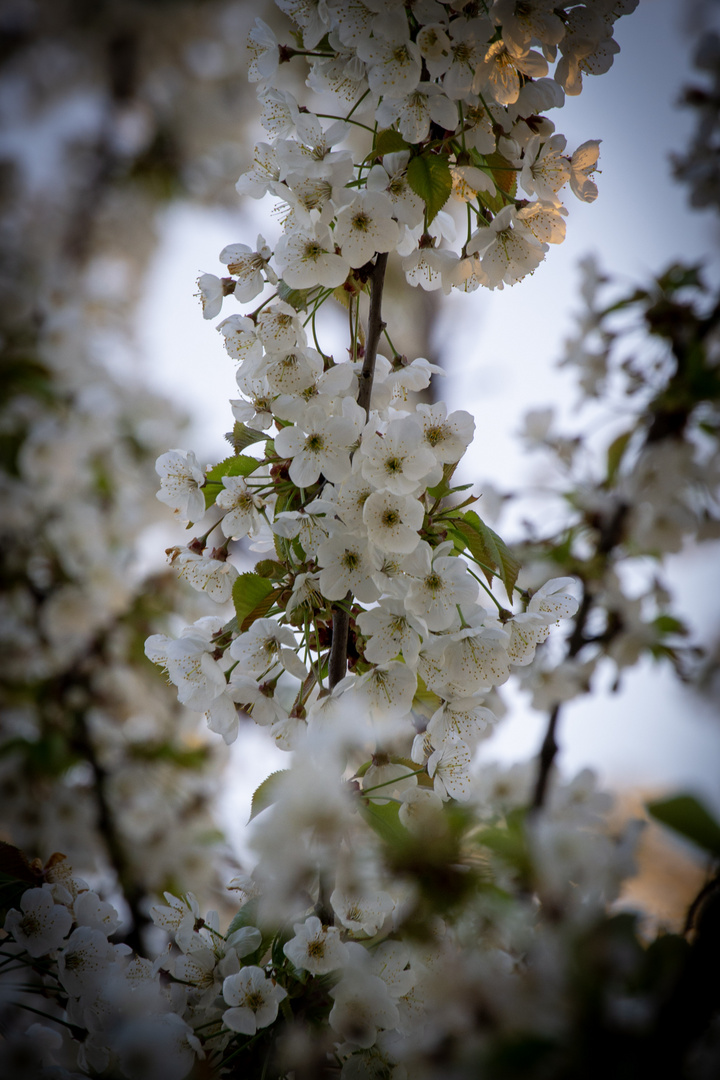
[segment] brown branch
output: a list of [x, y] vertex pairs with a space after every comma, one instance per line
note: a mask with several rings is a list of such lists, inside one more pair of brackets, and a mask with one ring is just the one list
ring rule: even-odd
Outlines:
[[553, 709], [550, 715], [546, 732], [538, 758], [538, 768], [531, 810], [536, 811], [540, 810], [544, 803], [551, 769], [559, 747], [555, 737], [560, 709], [559, 703]]
[[369, 411], [376, 359], [380, 336], [386, 324], [382, 321], [381, 309], [384, 281], [388, 257], [387, 253], [380, 253], [377, 258], [371, 278], [370, 309], [369, 313], [365, 355], [362, 369], [359, 379], [358, 403], [369, 416]]
[[352, 593], [348, 592], [341, 605], [334, 605], [332, 619], [332, 638], [328, 666], [329, 683], [331, 690], [345, 677], [347, 670], [347, 656], [349, 629], [350, 605], [352, 601]]
[[[370, 305], [365, 352], [362, 369], [359, 378], [358, 404], [369, 414], [376, 359], [381, 334], [384, 327], [381, 311], [384, 281], [388, 257], [388, 253], [379, 253], [371, 277]], [[334, 606], [332, 621], [332, 639], [328, 664], [329, 685], [331, 689], [346, 675], [350, 611], [352, 593], [348, 592], [341, 605]]]
[[108, 798], [109, 774], [99, 760], [84, 712], [77, 712], [75, 716], [75, 747], [82, 752], [92, 771], [94, 783], [93, 788], [98, 816], [98, 830], [104, 841], [109, 861], [116, 874], [133, 923], [123, 936], [123, 942], [130, 945], [139, 956], [145, 956], [142, 933], [145, 928], [151, 924], [151, 920], [143, 912], [141, 906], [143, 892], [135, 877]]
[[[560, 708], [557, 704], [550, 714], [546, 734], [538, 758], [538, 769], [533, 800], [531, 808], [533, 812], [539, 811], [544, 804], [550, 771], [559, 748], [556, 737]], [[612, 550], [622, 542], [624, 526], [629, 508], [627, 504], [621, 501], [617, 505], [613, 514], [601, 527], [596, 550], [596, 554], [603, 557], [607, 563]], [[567, 646], [565, 659], [573, 659], [588, 642], [585, 631], [593, 602], [593, 597], [584, 583], [584, 593]]]
[[[538, 758], [538, 767], [534, 792], [531, 808], [533, 812], [539, 811], [544, 804], [551, 769], [559, 748], [556, 738], [560, 707], [557, 703], [549, 714], [548, 725]], [[585, 587], [583, 599], [576, 617], [572, 634], [569, 640], [565, 659], [570, 659], [576, 656], [586, 642], [584, 631], [592, 604], [591, 593]]]

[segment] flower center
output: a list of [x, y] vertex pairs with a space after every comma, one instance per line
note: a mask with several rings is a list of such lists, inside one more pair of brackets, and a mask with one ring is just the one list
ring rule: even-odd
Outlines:
[[323, 451], [324, 447], [324, 441], [323, 436], [319, 433], [313, 433], [308, 436], [305, 442], [305, 449], [312, 453], [318, 453]]
[[447, 436], [446, 428], [442, 426], [436, 426], [427, 430], [425, 437], [430, 446], [434, 447], [439, 443], [445, 440]]
[[359, 211], [352, 217], [352, 226], [354, 230], [361, 232], [367, 232], [372, 220], [365, 211]]
[[397, 525], [400, 521], [400, 513], [395, 509], [388, 509], [382, 514], [381, 523], [386, 527], [391, 528]]
[[308, 942], [307, 952], [309, 957], [320, 959], [325, 955], [325, 944], [324, 940], [316, 938]]

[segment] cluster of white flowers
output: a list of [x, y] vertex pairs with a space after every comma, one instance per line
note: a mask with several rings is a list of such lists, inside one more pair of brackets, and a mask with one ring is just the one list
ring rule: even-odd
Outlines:
[[[454, 476], [475, 432], [469, 413], [415, 400], [439, 370], [425, 359], [400, 356], [385, 331], [381, 306], [386, 259], [395, 252], [411, 285], [443, 290], [511, 285], [540, 265], [548, 245], [564, 238], [563, 186], [588, 203], [595, 197], [596, 140], [566, 156], [564, 139], [541, 112], [580, 90], [582, 73], [600, 74], [613, 60], [613, 19], [634, 7], [632, 0], [596, 0], [559, 9], [544, 0], [479, 4], [433, 0], [276, 0], [299, 26], [290, 48], [259, 20], [251, 32], [251, 80], [257, 83], [267, 137], [238, 186], [240, 193], [281, 200], [282, 233], [273, 243], [231, 244], [219, 256], [229, 276], [202, 275], [199, 284], [206, 318], [216, 317], [228, 295], [255, 310], [226, 318], [218, 327], [238, 368], [232, 457], [205, 469], [191, 451], [172, 449], [157, 459], [161, 501], [200, 535], [167, 551], [174, 571], [220, 607], [173, 635], [153, 634], [145, 654], [165, 670], [182, 706], [207, 714], [209, 728], [231, 744], [249, 717], [290, 754], [288, 768], [268, 776], [252, 798], [254, 869], [229, 883], [243, 901], [228, 930], [190, 894], [154, 904], [149, 917], [170, 939], [152, 962], [111, 941], [121, 921], [112, 907], [54, 858], [45, 869], [25, 867], [5, 922], [0, 984], [22, 969], [21, 1007], [43, 995], [46, 1019], [12, 1035], [0, 1053], [0, 1072], [23, 1055], [39, 1075], [117, 1075], [139, 1080], [225, 1075], [338, 1075], [344, 1080], [482, 1075], [506, 1051], [534, 1055], [572, 1046], [585, 1017], [583, 957], [604, 965], [604, 1024], [665, 1015], [645, 989], [634, 928], [605, 918], [632, 868], [637, 826], [609, 830], [610, 800], [587, 769], [567, 784], [555, 777], [539, 798], [537, 763], [502, 767], [477, 760], [503, 709], [498, 687], [528, 671], [536, 705], [553, 710], [584, 685], [587, 606], [583, 600], [564, 663], [536, 664], [536, 653], [560, 621], [578, 615], [580, 585], [567, 573], [520, 589], [515, 555], [471, 507], [478, 501]], [[684, 529], [682, 478], [688, 469], [649, 438], [625, 475], [619, 467], [623, 444], [596, 490], [624, 483], [618, 535], [596, 514], [605, 556], [630, 520], [636, 543], [672, 551]], [[334, 295], [350, 315], [349, 355], [338, 361], [320, 346], [317, 312]], [[306, 86], [329, 103], [311, 111], [280, 85], [281, 64], [297, 55], [311, 63]], [[613, 568], [593, 562], [594, 578], [575, 560], [597, 607], [612, 611]], [[443, 208], [450, 197], [465, 205], [468, 227], [459, 252], [448, 246], [454, 224]], [[537, 442], [550, 441], [550, 416], [537, 413], [527, 427]], [[664, 501], [657, 475], [676, 468], [679, 491]], [[573, 459], [572, 441], [557, 444], [561, 460]], [[359, 325], [368, 293], [367, 333]], [[623, 633], [633, 630], [627, 605]]]
[[[199, 280], [206, 318], [214, 317], [230, 291], [244, 304], [280, 277], [293, 290], [341, 287], [378, 252], [398, 251], [408, 282], [430, 290], [493, 288], [515, 283], [540, 264], [550, 244], [564, 240], [566, 212], [558, 196], [567, 183], [580, 200], [591, 202], [598, 193], [591, 176], [598, 158], [599, 141], [589, 140], [571, 154], [566, 154], [566, 141], [543, 112], [563, 105], [564, 95], [580, 93], [583, 72], [598, 74], [608, 69], [618, 48], [612, 37], [614, 19], [634, 9], [638, 0], [597, 0], [556, 10], [546, 2], [516, 4], [507, 0], [482, 5], [421, 0], [414, 3], [311, 3], [277, 0], [279, 8], [296, 19], [309, 65], [308, 88], [331, 102], [316, 115], [279, 85], [278, 63], [299, 51], [279, 44], [272, 30], [259, 19], [249, 37], [253, 54], [249, 78], [258, 83], [263, 123], [270, 141], [256, 144], [253, 165], [238, 181], [238, 192], [257, 198], [270, 194], [281, 201], [284, 232], [272, 251], [262, 236], [255, 249], [232, 243], [219, 256], [233, 277], [224, 280], [207, 273]], [[300, 391], [277, 356], [259, 367], [275, 393]], [[439, 245], [456, 234], [452, 218], [442, 209], [450, 196], [463, 210], [464, 235], [459, 251]], [[236, 318], [225, 326], [238, 356], [253, 356], [253, 342], [241, 333], [248, 327]], [[359, 132], [374, 137], [358, 157], [342, 145]], [[292, 374], [308, 384], [312, 362], [305, 353]], [[271, 354], [287, 348], [278, 338], [264, 343]], [[529, 198], [518, 197], [518, 184]]]
[[[188, 582], [220, 603], [234, 598], [237, 620], [201, 619], [175, 639], [156, 634], [146, 645], [149, 657], [165, 667], [184, 704], [207, 712], [210, 726], [230, 743], [237, 735], [239, 706], [289, 749], [356, 704], [372, 719], [371, 750], [404, 752], [429, 769], [440, 797], [462, 797], [473, 747], [493, 714], [482, 701], [517, 665], [528, 665], [551, 624], [577, 609], [566, 578], [547, 584], [520, 613], [479, 603], [482, 573], [500, 574], [510, 594], [517, 578], [508, 551], [473, 512], [447, 506], [454, 471], [473, 435], [474, 422], [467, 412], [410, 403], [437, 370], [425, 360], [383, 355], [358, 332], [360, 297], [366, 290], [380, 297], [386, 254], [398, 252], [409, 283], [448, 290], [516, 282], [543, 259], [547, 243], [563, 239], [565, 212], [557, 196], [566, 182], [586, 202], [598, 193], [589, 176], [598, 155], [595, 141], [564, 157], [565, 141], [539, 110], [563, 104], [563, 88], [578, 91], [578, 71], [599, 72], [612, 61], [612, 19], [634, 5], [576, 5], [562, 17], [541, 5], [494, 4], [487, 11], [430, 1], [411, 5], [278, 3], [297, 22], [310, 66], [307, 85], [316, 94], [347, 100], [343, 114], [310, 110], [278, 85], [279, 64], [299, 51], [282, 44], [260, 19], [251, 33], [251, 80], [258, 83], [264, 125], [271, 141], [256, 146], [253, 167], [238, 182], [238, 191], [256, 198], [270, 194], [281, 200], [283, 232], [273, 247], [260, 235], [255, 248], [233, 243], [220, 253], [230, 277], [202, 276], [200, 286], [206, 318], [219, 314], [223, 297], [232, 293], [245, 304], [276, 286], [250, 315], [231, 315], [218, 325], [237, 370], [236, 450], [264, 441], [264, 458], [237, 454], [206, 473], [189, 451], [173, 450], [159, 458], [160, 498], [184, 520], [203, 524], [204, 535], [170, 554], [173, 564]], [[315, 317], [321, 304], [337, 290], [351, 311], [350, 359], [337, 362], [318, 343]], [[351, 675], [334, 668], [327, 644], [338, 607], [350, 620]], [[459, 254], [437, 245], [452, 227], [442, 207], [451, 194], [467, 207], [468, 232]], [[273, 556], [242, 576], [229, 557], [231, 543], [246, 536]], [[421, 731], [413, 718], [414, 747], [402, 747], [401, 722], [417, 705], [420, 690], [428, 715]], [[360, 152], [340, 145], [358, 132], [368, 143]], [[214, 529], [223, 534], [218, 546], [207, 546]], [[515, 197], [518, 182], [535, 201]]]
[[[613, 841], [598, 824], [608, 804], [589, 772], [556, 789], [545, 816], [528, 831], [528, 857], [537, 868], [536, 889], [541, 901], [567, 917], [566, 936], [559, 936], [554, 921], [540, 922], [535, 904], [526, 900], [510, 919], [496, 921], [492, 899], [478, 887], [462, 926], [434, 916], [420, 936], [401, 934], [417, 899], [407, 880], [385, 878], [386, 889], [372, 885], [372, 872], [379, 873], [377, 839], [374, 852], [346, 791], [318, 790], [319, 771], [304, 763], [287, 773], [282, 792], [257, 841], [267, 857], [252, 880], [240, 877], [229, 884], [246, 896], [237, 918], [223, 934], [216, 911], [203, 914], [193, 893], [181, 899], [169, 893], [149, 910], [153, 921], [170, 939], [154, 960], [143, 959], [112, 939], [121, 921], [115, 909], [73, 873], [64, 858], [54, 857], [5, 916], [0, 989], [29, 1011], [30, 1026], [16, 1030], [0, 1047], [0, 1070], [11, 1076], [20, 1061], [27, 1076], [117, 1075], [133, 1080], [183, 1080], [200, 1060], [204, 1075], [225, 1075], [229, 1063], [263, 1037], [261, 1062], [270, 1054], [272, 1027], [282, 1022], [290, 1071], [332, 1050], [343, 1077], [372, 1077], [379, 1061], [405, 1079], [451, 1037], [475, 1045], [479, 1033], [474, 1015], [486, 998], [488, 974], [494, 972], [495, 1028], [509, 1031], [528, 1020], [527, 1001], [535, 979], [547, 977], [548, 1008], [556, 1009], [555, 1031], [561, 1030], [571, 1014], [567, 983], [555, 971], [573, 934], [591, 926], [632, 868], [633, 830]], [[313, 859], [291, 850], [312, 832], [316, 866], [319, 844], [340, 850], [338, 882], [319, 918], [301, 897], [283, 907], [282, 920], [271, 925], [253, 897], [272, 863], [276, 874], [307, 873]], [[479, 820], [491, 821], [499, 805], [508, 816], [526, 801], [529, 775], [494, 771], [473, 793]], [[442, 812], [427, 804], [414, 837], [423, 848], [442, 840]], [[328, 1024], [329, 1044], [312, 1027], [292, 1026], [295, 1015]], [[493, 869], [506, 889], [517, 868], [500, 859]], [[364, 880], [356, 877], [358, 854], [348, 846], [361, 844]], [[535, 960], [532, 976], [527, 965], [530, 942]], [[542, 1031], [545, 1013], [530, 1019]], [[489, 827], [487, 856], [494, 861]], [[18, 992], [18, 972], [27, 979]]]

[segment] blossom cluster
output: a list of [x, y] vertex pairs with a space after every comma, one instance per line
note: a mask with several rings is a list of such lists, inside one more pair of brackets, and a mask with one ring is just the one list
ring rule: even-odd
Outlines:
[[[298, 22], [302, 51], [281, 44], [262, 20], [251, 33], [250, 80], [258, 83], [263, 122], [271, 141], [256, 145], [253, 166], [238, 181], [239, 192], [257, 198], [270, 194], [281, 201], [282, 234], [272, 246], [260, 235], [255, 248], [232, 243], [220, 253], [229, 277], [202, 276], [199, 284], [206, 318], [217, 315], [227, 294], [246, 304], [275, 289], [248, 315], [231, 315], [219, 325], [228, 353], [238, 361], [234, 443], [237, 454], [205, 473], [191, 452], [171, 451], [159, 458], [160, 499], [203, 532], [186, 547], [169, 551], [172, 564], [188, 582], [220, 603], [234, 599], [235, 620], [207, 616], [173, 639], [157, 634], [147, 644], [148, 655], [166, 669], [184, 705], [207, 712], [210, 726], [229, 742], [237, 736], [239, 706], [288, 750], [329, 727], [342, 742], [342, 717], [359, 710], [369, 720], [368, 749], [404, 754], [431, 771], [436, 795], [462, 797], [473, 749], [493, 715], [484, 700], [516, 667], [529, 664], [552, 623], [576, 610], [568, 578], [548, 583], [515, 614], [511, 604], [518, 571], [502, 542], [465, 503], [451, 505], [453, 475], [475, 429], [469, 413], [413, 402], [436, 369], [422, 358], [409, 361], [391, 346], [387, 357], [359, 329], [362, 294], [380, 299], [386, 255], [398, 252], [408, 281], [431, 289], [514, 283], [542, 260], [549, 241], [562, 239], [565, 212], [557, 195], [566, 183], [586, 202], [597, 195], [589, 174], [597, 158], [597, 142], [564, 157], [565, 141], [539, 112], [579, 89], [578, 71], [602, 71], [616, 49], [611, 34], [613, 18], [633, 5], [576, 5], [562, 18], [538, 4], [520, 18], [509, 4], [494, 4], [487, 13], [433, 2], [383, 7], [359, 2], [353, 5], [278, 4]], [[332, 294], [343, 300], [351, 317], [349, 359], [337, 361], [321, 349], [316, 324], [318, 309]], [[346, 100], [345, 114], [310, 110], [279, 85], [280, 64], [299, 52], [311, 61], [307, 84], [316, 96]], [[468, 232], [459, 254], [437, 245], [452, 225], [442, 208], [451, 195], [467, 208]], [[251, 573], [240, 574], [232, 560], [233, 544], [247, 537], [268, 554]], [[350, 675], [331, 656], [339, 610], [348, 618]], [[503, 608], [482, 576], [503, 578], [512, 608]], [[240, 451], [262, 441], [264, 457], [247, 456]], [[358, 135], [368, 143], [361, 152], [342, 145]], [[426, 722], [411, 718], [422, 699]], [[516, 199], [517, 182], [535, 201]]]
[[[380, 1065], [402, 1078], [413, 1076], [428, 1055], [456, 1040], [477, 1055], [483, 1047], [474, 1017], [493, 983], [495, 1032], [511, 1032], [521, 1022], [543, 1031], [544, 1016], [527, 1016], [527, 998], [535, 978], [547, 978], [548, 1006], [556, 1010], [556, 1030], [570, 1024], [572, 994], [565, 980], [550, 977], [572, 938], [587, 931], [632, 868], [634, 829], [612, 839], [599, 824], [609, 801], [588, 771], [556, 789], [546, 817], [531, 830], [524, 874], [532, 864], [536, 890], [547, 904], [567, 915], [566, 937], [561, 938], [551, 920], [543, 923], [529, 898], [505, 925], [494, 927], [493, 896], [482, 889], [468, 852], [464, 872], [474, 889], [465, 927], [434, 915], [422, 935], [402, 936], [416, 898], [406, 879], [387, 876], [374, 886], [370, 874], [380, 871], [378, 840], [359, 820], [348, 794], [331, 785], [319, 792], [317, 784], [325, 760], [312, 769], [304, 762], [291, 770], [259, 840], [267, 858], [254, 879], [236, 878], [228, 886], [244, 897], [239, 913], [224, 932], [216, 911], [202, 912], [193, 893], [180, 898], [168, 892], [149, 912], [168, 942], [151, 961], [114, 940], [122, 921], [114, 907], [74, 873], [62, 856], [54, 856], [43, 869], [33, 868], [34, 884], [12, 882], [20, 895], [5, 917], [0, 986], [8, 994], [21, 971], [25, 981], [14, 996], [20, 1009], [29, 1008], [31, 1023], [22, 1031], [15, 1027], [0, 1048], [0, 1067], [10, 1076], [20, 1061], [26, 1075], [113, 1075], [135, 1080], [180, 1080], [189, 1075], [223, 1076], [239, 1053], [250, 1075], [271, 1057], [280, 1076], [301, 1066], [321, 1069], [330, 1050], [342, 1077], [371, 1077]], [[316, 855], [321, 831], [327, 848], [341, 844], [340, 875], [323, 911], [296, 897], [278, 926], [257, 903], [258, 884], [273, 862], [277, 875], [308, 870], [308, 850], [288, 861], [287, 854], [303, 835], [313, 833]], [[490, 776], [474, 792], [476, 810], [484, 827], [478, 848], [488, 858], [485, 886], [493, 877], [506, 889], [520, 873], [520, 864], [496, 859], [491, 842], [497, 806], [510, 816], [526, 802], [529, 773], [515, 770]], [[426, 812], [411, 832], [419, 849], [445, 843], [441, 815]], [[347, 844], [359, 844], [363, 859], [363, 884], [354, 877]], [[530, 941], [536, 967], [530, 975], [526, 959]], [[326, 1025], [328, 1039], [318, 1033], [317, 1024]]]
[[[252, 167], [238, 180], [237, 191], [257, 199], [269, 194], [279, 199], [284, 231], [273, 253], [263, 239], [255, 251], [245, 245], [230, 244], [220, 255], [232, 278], [205, 275], [199, 280], [207, 318], [217, 314], [228, 291], [245, 303], [278, 275], [292, 289], [340, 287], [379, 252], [398, 251], [408, 283], [430, 290], [493, 288], [517, 282], [541, 263], [549, 246], [564, 240], [566, 211], [558, 195], [568, 183], [577, 198], [590, 203], [598, 193], [591, 176], [598, 159], [599, 141], [590, 139], [570, 154], [545, 111], [563, 106], [565, 94], [580, 93], [583, 73], [599, 74], [608, 69], [618, 48], [612, 36], [614, 19], [636, 7], [636, 0], [597, 0], [556, 10], [547, 2], [516, 5], [508, 0], [479, 5], [421, 0], [410, 5], [367, 2], [320, 4], [278, 0], [278, 6], [297, 21], [302, 50], [280, 44], [273, 31], [259, 18], [250, 34], [250, 79], [258, 84], [261, 120], [270, 141], [257, 143]], [[324, 105], [312, 112], [280, 85], [280, 64], [299, 52], [309, 60], [308, 86]], [[459, 251], [440, 244], [455, 237], [454, 221], [443, 208], [449, 199], [464, 212]], [[357, 157], [346, 143], [357, 135], [370, 141]], [[267, 274], [269, 255], [274, 254], [276, 267]]]

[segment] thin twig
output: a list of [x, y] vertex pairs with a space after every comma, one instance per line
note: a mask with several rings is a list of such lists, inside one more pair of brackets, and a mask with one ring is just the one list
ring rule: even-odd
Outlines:
[[[533, 812], [540, 811], [545, 799], [550, 771], [559, 748], [556, 739], [560, 705], [556, 705], [551, 712], [545, 737], [538, 758], [538, 770], [533, 800], [531, 808]], [[629, 508], [627, 504], [621, 501], [616, 507], [614, 512], [601, 530], [596, 549], [596, 555], [601, 557], [607, 562], [610, 554], [622, 541], [625, 521]], [[573, 630], [568, 641], [566, 660], [573, 659], [588, 642], [585, 631], [593, 603], [593, 596], [584, 582], [584, 592], [582, 602], [575, 618]]]
[[[377, 255], [376, 263], [371, 278], [370, 305], [365, 353], [362, 370], [359, 377], [358, 403], [369, 417], [369, 412], [376, 358], [381, 334], [384, 328], [381, 312], [383, 287], [388, 256], [386, 252]], [[333, 608], [332, 627], [332, 639], [328, 664], [329, 685], [331, 689], [344, 678], [347, 670], [347, 657], [350, 611], [352, 593], [348, 592], [344, 600]]]

